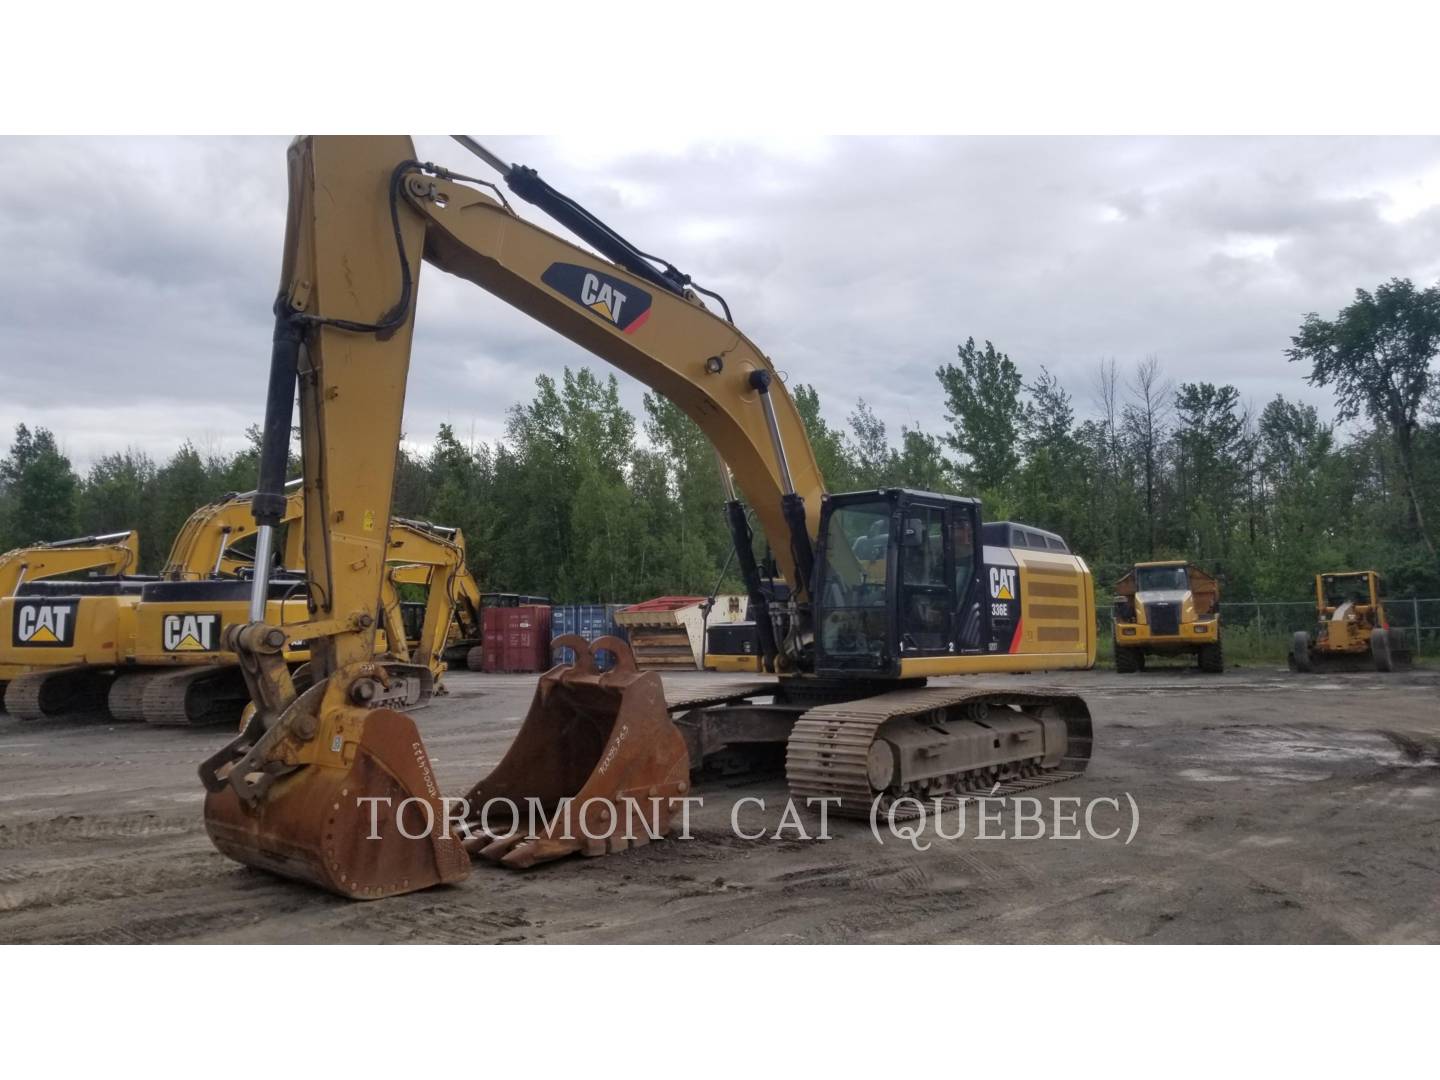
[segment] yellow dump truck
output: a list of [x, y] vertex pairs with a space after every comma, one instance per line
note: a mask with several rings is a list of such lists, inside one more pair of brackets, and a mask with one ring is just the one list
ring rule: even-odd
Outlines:
[[1113, 616], [1115, 671], [1127, 674], [1143, 670], [1147, 656], [1195, 655], [1200, 670], [1211, 674], [1223, 671], [1223, 659], [1218, 580], [1190, 562], [1175, 560], [1138, 563], [1116, 584]]

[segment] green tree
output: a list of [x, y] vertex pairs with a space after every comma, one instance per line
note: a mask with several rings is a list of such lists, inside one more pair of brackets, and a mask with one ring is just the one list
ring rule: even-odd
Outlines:
[[[227, 493], [223, 480], [215, 476], [193, 444], [188, 441], [158, 470], [155, 483], [157, 494], [150, 519], [158, 542], [156, 550], [168, 552], [169, 546], [186, 520], [195, 510]], [[146, 534], [142, 525], [142, 540]]]
[[1074, 430], [1074, 411], [1070, 396], [1051, 373], [1042, 366], [1040, 378], [1025, 387], [1030, 397], [1022, 443], [1026, 458], [1017, 475], [1018, 514], [1027, 521], [1073, 538], [1085, 515], [1077, 499], [1083, 489], [1078, 470], [1080, 448]]
[[840, 492], [858, 489], [861, 485], [857, 481], [852, 451], [843, 433], [829, 424], [822, 415], [819, 395], [812, 385], [798, 383], [792, 392], [795, 405], [804, 423], [815, 458], [827, 491]]
[[68, 538], [78, 532], [78, 499], [80, 483], [67, 457], [60, 452], [53, 434], [48, 429], [38, 428], [32, 432], [24, 423], [18, 425], [8, 457], [0, 461], [0, 522], [5, 539], [0, 542], [0, 550], [31, 543]]
[[892, 475], [895, 484], [917, 490], [941, 493], [954, 493], [951, 464], [944, 456], [940, 439], [925, 432], [921, 429], [902, 426], [900, 451], [893, 456]]
[[140, 528], [141, 554], [140, 565], [148, 569], [158, 567], [165, 554], [163, 538], [148, 526], [152, 519], [151, 510], [154, 501], [157, 470], [154, 462], [145, 452], [133, 449], [103, 455], [93, 463], [84, 481], [79, 500], [80, 530], [85, 533], [101, 533], [133, 528]]
[[1308, 313], [1286, 356], [1293, 362], [1309, 362], [1312, 370], [1307, 379], [1312, 385], [1334, 387], [1342, 421], [1355, 418], [1363, 412], [1394, 440], [1414, 528], [1433, 559], [1438, 554], [1427, 528], [1417, 487], [1416, 437], [1420, 427], [1421, 412], [1434, 378], [1431, 365], [1440, 353], [1440, 285], [1417, 291], [1410, 280], [1395, 278], [1379, 286], [1373, 294], [1357, 288], [1355, 301], [1341, 311], [1335, 321], [1321, 319], [1317, 313]]
[[961, 456], [955, 466], [963, 481], [979, 494], [997, 493], [1013, 480], [1020, 460], [1020, 437], [1027, 418], [1020, 394], [1024, 380], [1012, 360], [987, 340], [982, 350], [976, 346], [973, 336], [957, 349], [958, 364], [945, 364], [935, 372], [945, 394], [946, 420], [953, 426], [943, 441]]
[[1238, 568], [1231, 562], [1236, 512], [1243, 506], [1252, 451], [1239, 401], [1239, 391], [1233, 386], [1201, 382], [1182, 384], [1175, 395], [1174, 467], [1180, 546], [1188, 556], [1208, 565], [1229, 570], [1231, 584], [1239, 584]]

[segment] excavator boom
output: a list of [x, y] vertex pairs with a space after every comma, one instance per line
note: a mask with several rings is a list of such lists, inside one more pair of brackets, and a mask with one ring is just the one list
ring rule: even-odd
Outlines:
[[139, 533], [132, 531], [90, 536], [38, 544], [0, 554], [0, 596], [13, 596], [23, 582], [58, 577], [62, 575], [90, 572], [106, 575], [120, 575], [136, 572], [139, 564]]

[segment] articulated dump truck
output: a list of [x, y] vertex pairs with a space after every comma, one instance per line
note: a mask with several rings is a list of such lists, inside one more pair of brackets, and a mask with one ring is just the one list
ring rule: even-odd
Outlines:
[[1219, 607], [1219, 586], [1215, 578], [1190, 562], [1176, 560], [1138, 563], [1116, 585], [1113, 615], [1115, 671], [1130, 674], [1144, 669], [1147, 656], [1194, 656], [1201, 671], [1218, 674], [1224, 670]]

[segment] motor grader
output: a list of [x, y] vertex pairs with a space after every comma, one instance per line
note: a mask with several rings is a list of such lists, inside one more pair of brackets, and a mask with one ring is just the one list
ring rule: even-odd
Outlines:
[[1114, 665], [1118, 673], [1134, 673], [1144, 669], [1147, 656], [1195, 656], [1201, 672], [1220, 673], [1224, 668], [1218, 580], [1194, 564], [1180, 560], [1137, 563], [1116, 585], [1113, 612]]
[[[826, 798], [832, 813], [862, 818], [915, 798], [978, 790], [999, 794], [1071, 778], [1087, 767], [1091, 741], [1090, 711], [1076, 694], [978, 681], [927, 687], [927, 677], [1091, 667], [1095, 652], [1093, 584], [1088, 566], [1068, 551], [982, 546], [978, 499], [894, 488], [832, 495], [826, 491], [800, 415], [770, 359], [735, 326], [724, 298], [630, 243], [528, 168], [510, 165], [464, 135], [456, 140], [499, 172], [510, 192], [546, 212], [587, 246], [574, 244], [516, 214], [498, 185], [418, 160], [408, 137], [299, 138], [289, 149], [290, 195], [255, 500], [259, 553], [277, 523], [297, 392], [302, 447], [308, 620], [283, 629], [267, 624], [263, 589], [252, 596], [250, 624], [227, 627], [257, 709], [243, 732], [200, 766], [208, 836], [230, 858], [357, 899], [395, 895], [466, 878], [472, 855], [517, 870], [574, 853], [601, 855], [667, 835], [696, 767], [754, 744], [783, 746], [788, 789], [800, 805]], [[685, 696], [667, 694], [656, 671], [638, 671], [623, 641], [559, 637], [576, 659], [544, 673], [511, 748], [460, 800], [443, 797], [415, 721], [394, 706], [407, 666], [377, 658], [374, 624], [422, 261], [478, 285], [678, 404], [717, 448], [728, 519], [767, 678]], [[760, 580], [743, 492], [792, 590], [773, 604]], [[311, 642], [313, 683], [297, 687], [279, 653], [288, 634]], [[544, 827], [531, 830], [522, 820], [524, 805], [544, 812]], [[592, 649], [616, 654], [612, 670], [597, 672]]]
[[1317, 574], [1315, 580], [1317, 622], [1314, 632], [1298, 631], [1293, 634], [1288, 655], [1288, 665], [1291, 671], [1305, 673], [1320, 670], [1371, 669], [1388, 673], [1409, 665], [1411, 654], [1404, 636], [1390, 627], [1384, 608], [1382, 578], [1376, 571], [1349, 571]]

